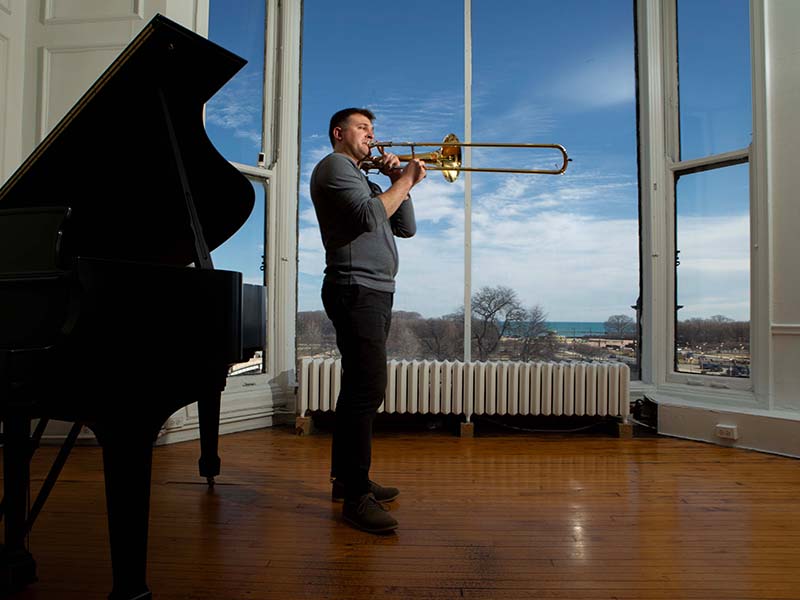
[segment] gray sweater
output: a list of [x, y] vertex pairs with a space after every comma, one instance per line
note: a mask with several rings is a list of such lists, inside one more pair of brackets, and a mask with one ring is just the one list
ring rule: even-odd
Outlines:
[[326, 255], [325, 281], [340, 284], [356, 284], [382, 291], [393, 292], [395, 288], [394, 278], [398, 270], [399, 259], [394, 236], [406, 238], [416, 234], [414, 210], [410, 197], [402, 203], [397, 211], [389, 218], [380, 199], [375, 197], [383, 192], [378, 185], [368, 180], [362, 171], [344, 154], [331, 153], [319, 162], [311, 176], [310, 191], [319, 224]]

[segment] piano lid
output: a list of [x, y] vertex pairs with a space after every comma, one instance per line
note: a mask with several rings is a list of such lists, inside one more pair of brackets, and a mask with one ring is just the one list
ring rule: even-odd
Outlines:
[[234, 234], [248, 218], [254, 203], [253, 186], [214, 149], [203, 127], [203, 106], [247, 61], [164, 17], [156, 15], [31, 154], [0, 191], [0, 209], [27, 207], [64, 206], [72, 208], [66, 251], [72, 255], [182, 265], [193, 262], [195, 242], [174, 150], [170, 141], [162, 98], [166, 101], [196, 211], [209, 249], [214, 249]]

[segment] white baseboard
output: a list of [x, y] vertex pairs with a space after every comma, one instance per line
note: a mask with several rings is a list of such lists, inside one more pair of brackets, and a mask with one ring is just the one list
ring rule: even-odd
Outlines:
[[[220, 435], [268, 427], [280, 422], [284, 413], [293, 415], [294, 392], [284, 390], [274, 385], [261, 385], [225, 393], [222, 398], [220, 413]], [[196, 402], [182, 408], [166, 421], [155, 444], [162, 445], [199, 439], [199, 421]], [[51, 420], [41, 440], [42, 445], [59, 445], [63, 443], [72, 425], [70, 422]], [[98, 445], [95, 436], [89, 428], [84, 427], [77, 440], [77, 445]]]
[[[737, 412], [716, 408], [681, 405], [658, 399], [658, 429], [661, 434], [675, 437], [708, 442], [720, 445], [759, 451], [791, 457], [800, 458], [800, 415], [784, 414], [778, 415], [755, 411]], [[723, 439], [717, 435], [717, 425], [735, 427], [737, 439]]]

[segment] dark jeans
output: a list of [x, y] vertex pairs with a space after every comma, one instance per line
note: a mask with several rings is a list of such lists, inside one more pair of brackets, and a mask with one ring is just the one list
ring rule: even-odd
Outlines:
[[332, 448], [331, 475], [345, 483], [345, 498], [356, 498], [368, 492], [373, 422], [377, 411], [384, 398], [387, 381], [386, 360], [386, 342], [391, 323], [393, 293], [378, 291], [358, 285], [341, 285], [324, 283], [322, 290], [323, 305], [335, 328], [337, 343], [341, 356], [342, 372], [341, 387], [337, 402]]

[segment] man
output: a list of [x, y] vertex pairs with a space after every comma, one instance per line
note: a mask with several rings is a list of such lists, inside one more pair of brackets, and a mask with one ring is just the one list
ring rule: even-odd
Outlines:
[[[326, 266], [322, 292], [324, 307], [335, 328], [338, 347], [342, 358], [342, 380], [336, 410], [331, 459], [332, 500], [343, 500], [343, 519], [354, 527], [374, 533], [394, 531], [398, 524], [381, 503], [395, 499], [400, 492], [395, 488], [383, 487], [370, 480], [372, 426], [378, 408], [383, 400], [387, 381], [386, 362], [386, 342], [390, 326], [398, 258], [394, 237], [412, 237], [416, 231], [413, 205], [408, 192], [426, 176], [424, 163], [414, 159], [401, 169], [397, 155], [382, 152], [379, 157], [370, 157], [374, 115], [368, 109], [348, 108], [334, 114], [329, 124], [329, 137], [334, 151], [319, 162], [311, 176], [310, 190], [326, 252]], [[390, 178], [391, 186], [384, 192], [358, 168], [368, 156], [377, 162], [382, 173]]]

